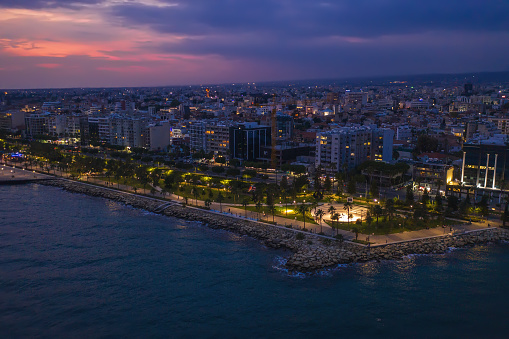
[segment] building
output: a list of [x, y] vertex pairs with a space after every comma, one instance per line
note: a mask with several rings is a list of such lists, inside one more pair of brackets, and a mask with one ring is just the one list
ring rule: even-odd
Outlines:
[[145, 146], [151, 150], [163, 150], [167, 149], [167, 148], [170, 143], [170, 125], [168, 121], [158, 121], [160, 122], [150, 123], [147, 127], [145, 133]]
[[412, 128], [406, 125], [404, 126], [399, 126], [397, 127], [396, 138], [398, 140], [407, 141], [411, 141], [413, 137]]
[[66, 115], [52, 114], [48, 115], [47, 119], [48, 129], [48, 133], [53, 136], [59, 136], [63, 135], [66, 131]]
[[88, 136], [90, 141], [95, 141], [110, 142], [110, 119], [109, 115], [104, 117], [88, 117]]
[[437, 163], [430, 163], [425, 162], [421, 163], [415, 163], [413, 166], [413, 176], [414, 180], [423, 183], [434, 184], [442, 186], [452, 182], [454, 169], [453, 166], [445, 164]]
[[189, 130], [189, 134], [191, 141], [191, 149], [195, 151], [203, 151], [207, 153], [213, 152], [215, 155], [228, 156], [229, 148], [230, 128], [233, 123], [210, 121], [199, 121], [197, 122], [190, 122]]
[[24, 129], [25, 125], [25, 112], [21, 111], [10, 111], [8, 112], [4, 112], [0, 113], [0, 130], [10, 131], [15, 129], [20, 130]]
[[[310, 156], [314, 150], [314, 147], [308, 145], [304, 145], [276, 145], [275, 150], [277, 162], [277, 166], [279, 167], [284, 164], [294, 163], [300, 157], [305, 156], [303, 157]], [[269, 144], [269, 146], [262, 147], [262, 153], [266, 156], [262, 159], [265, 161], [270, 162], [270, 158], [272, 150], [272, 148]]]
[[365, 105], [367, 104], [368, 94], [367, 92], [358, 92], [346, 91], [345, 94], [345, 104], [347, 105], [351, 105], [355, 106], [360, 104], [361, 105]]
[[509, 149], [507, 135], [496, 135], [485, 139], [479, 138], [468, 140], [463, 146], [463, 160], [461, 172], [461, 182], [466, 185], [481, 188], [499, 188], [501, 184], [509, 178]]
[[290, 116], [281, 114], [278, 114], [276, 118], [276, 122], [277, 138], [279, 140], [290, 140], [293, 136], [294, 119]]
[[497, 127], [500, 132], [504, 134], [509, 134], [509, 118], [489, 118], [489, 121], [493, 122]]
[[262, 158], [270, 158], [270, 153], [268, 156], [262, 152], [262, 147], [271, 145], [271, 127], [260, 125], [254, 122], [240, 124], [229, 128], [229, 135], [230, 157], [233, 158], [246, 161], [256, 161]]
[[227, 156], [229, 152], [229, 146], [230, 128], [231, 124], [221, 123], [215, 124], [207, 124], [205, 133], [206, 137], [206, 152], [208, 153], [212, 152], [216, 155]]
[[327, 171], [333, 173], [344, 169], [351, 170], [362, 163], [369, 160], [390, 162], [392, 158], [394, 132], [389, 129], [381, 129], [374, 127], [363, 126], [361, 127], [344, 127], [317, 134], [316, 139], [315, 167], [321, 166]]
[[190, 146], [191, 150], [196, 151], [202, 151], [206, 152], [207, 145], [206, 130], [206, 125], [205, 121], [189, 121], [189, 127], [188, 131], [190, 138]]
[[26, 135], [29, 137], [34, 137], [40, 135], [47, 135], [49, 132], [48, 123], [48, 119], [49, 113], [31, 113], [25, 117]]
[[132, 117], [114, 115], [109, 119], [110, 129], [109, 142], [111, 145], [115, 145], [127, 147], [145, 147], [145, 138], [144, 133], [146, 129], [146, 123], [145, 119]]

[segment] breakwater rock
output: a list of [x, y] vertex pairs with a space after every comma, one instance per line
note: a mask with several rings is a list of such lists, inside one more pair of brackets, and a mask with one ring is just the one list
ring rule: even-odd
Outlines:
[[288, 269], [297, 271], [308, 270], [315, 270], [338, 264], [373, 261], [390, 260], [400, 260], [409, 255], [414, 254], [442, 254], [447, 252], [451, 248], [455, 248], [509, 240], [509, 231], [497, 228], [492, 228], [473, 231], [467, 233], [428, 238], [398, 243], [369, 247], [361, 246], [345, 248], [332, 243], [327, 249], [325, 245], [321, 248], [308, 248], [300, 250], [291, 257], [286, 264]]
[[349, 242], [343, 242], [314, 234], [239, 218], [229, 215], [196, 208], [185, 207], [178, 203], [171, 204], [163, 209], [158, 208], [166, 202], [155, 199], [97, 186], [66, 180], [57, 179], [41, 182], [41, 184], [60, 187], [71, 192], [80, 193], [112, 200], [152, 212], [157, 212], [169, 216], [202, 223], [211, 228], [226, 230], [240, 235], [244, 235], [257, 239], [262, 242], [268, 247], [290, 249], [293, 253], [286, 262], [286, 266], [290, 271], [309, 272], [342, 264], [361, 262], [387, 260], [399, 260], [410, 254], [438, 254], [447, 252], [451, 247], [461, 247], [505, 240], [509, 240], [509, 231], [497, 228], [486, 229], [465, 233], [369, 247]]

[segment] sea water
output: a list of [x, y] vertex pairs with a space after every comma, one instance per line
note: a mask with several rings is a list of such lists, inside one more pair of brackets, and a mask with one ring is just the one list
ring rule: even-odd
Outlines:
[[32, 337], [94, 338], [98, 337], [133, 338], [147, 337], [192, 338], [360, 338], [367, 337], [406, 338], [508, 338], [509, 244], [475, 246], [467, 249], [455, 249], [444, 255], [408, 256], [404, 260], [341, 266], [312, 274], [292, 274], [283, 269], [288, 252], [266, 248], [255, 240], [208, 228], [201, 224], [153, 214], [104, 199], [66, 192], [58, 188], [35, 185], [0, 186], [0, 333], [3, 338]]

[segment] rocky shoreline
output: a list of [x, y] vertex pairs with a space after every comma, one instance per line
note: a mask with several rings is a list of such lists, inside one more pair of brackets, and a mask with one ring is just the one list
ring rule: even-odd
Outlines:
[[[249, 236], [263, 242], [267, 247], [288, 249], [294, 253], [286, 262], [286, 267], [289, 271], [308, 272], [338, 265], [360, 262], [387, 260], [399, 260], [410, 254], [434, 254], [445, 253], [450, 247], [461, 247], [490, 242], [509, 240], [509, 231], [496, 228], [486, 229], [463, 234], [452, 235], [377, 246], [371, 248], [348, 242], [342, 242], [313, 234], [275, 226], [200, 209], [185, 207], [178, 203], [170, 203], [163, 210], [161, 214], [191, 221], [199, 221], [213, 229], [223, 229], [241, 235]], [[68, 191], [112, 200], [152, 212], [160, 212], [158, 208], [166, 202], [93, 185], [61, 179], [55, 179], [39, 182], [43, 185], [60, 187]]]

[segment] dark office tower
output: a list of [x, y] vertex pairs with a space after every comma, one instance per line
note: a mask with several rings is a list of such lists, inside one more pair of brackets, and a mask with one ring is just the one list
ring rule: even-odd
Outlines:
[[230, 127], [230, 135], [229, 139], [230, 153], [230, 157], [233, 158], [246, 161], [256, 161], [265, 156], [262, 152], [262, 147], [271, 145], [271, 128], [268, 126], [263, 126], [256, 123], [245, 123], [234, 127]]
[[468, 83], [464, 84], [464, 95], [469, 96], [471, 96], [473, 93], [473, 85], [471, 83]]

